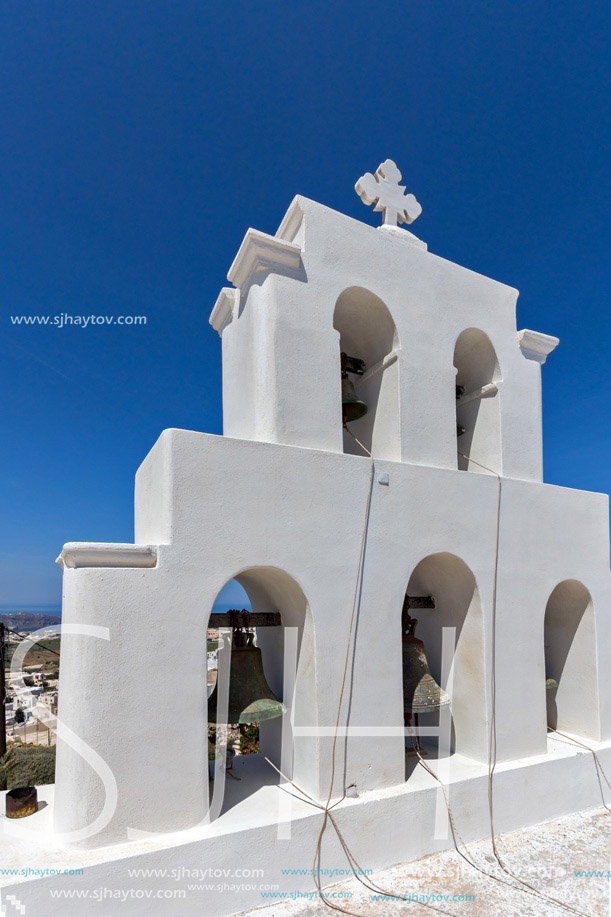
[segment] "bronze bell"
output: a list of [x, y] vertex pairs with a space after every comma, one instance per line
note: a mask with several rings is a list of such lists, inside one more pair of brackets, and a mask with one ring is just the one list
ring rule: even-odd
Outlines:
[[342, 403], [343, 423], [349, 423], [359, 419], [367, 413], [368, 407], [363, 401], [359, 400], [351, 380], [346, 376], [342, 376]]
[[[227, 724], [252, 724], [282, 716], [286, 711], [284, 704], [279, 700], [267, 683], [263, 669], [261, 650], [253, 645], [253, 634], [236, 628], [233, 633], [230, 666], [229, 695], [227, 719]], [[208, 700], [208, 723], [217, 723], [217, 685]]]
[[417, 619], [409, 618], [409, 627], [402, 639], [403, 667], [404, 714], [407, 725], [411, 722], [411, 714], [420, 714], [433, 712], [450, 703], [450, 697], [435, 681], [430, 673], [423, 641], [415, 637], [415, 630], [417, 623]]

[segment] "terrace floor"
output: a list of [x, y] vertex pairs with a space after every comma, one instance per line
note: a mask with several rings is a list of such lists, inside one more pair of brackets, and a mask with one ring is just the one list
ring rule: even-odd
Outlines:
[[[350, 913], [365, 917], [386, 917], [393, 914], [407, 914], [422, 917], [438, 914], [475, 917], [544, 917], [575, 913], [529, 891], [502, 871], [493, 857], [490, 840], [467, 844], [471, 858], [484, 872], [479, 872], [453, 850], [429, 856], [417, 861], [374, 873], [367, 878], [382, 891], [368, 890], [354, 878], [326, 889], [333, 903]], [[545, 895], [550, 895], [587, 917], [600, 917], [610, 914], [610, 897], [611, 809], [600, 808], [497, 836], [497, 848], [502, 859], [513, 873]], [[315, 900], [301, 898], [244, 912], [255, 917], [320, 917], [340, 913]], [[382, 895], [387, 892], [411, 899], [406, 901]]]

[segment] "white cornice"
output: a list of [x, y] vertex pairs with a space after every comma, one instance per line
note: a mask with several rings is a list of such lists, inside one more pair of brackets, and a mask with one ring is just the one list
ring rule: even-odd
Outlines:
[[106, 543], [66, 543], [56, 562], [64, 569], [75, 569], [85, 567], [101, 567], [132, 568], [155, 567], [157, 562], [157, 546], [149, 545], [120, 544]]
[[247, 232], [236, 256], [227, 274], [228, 280], [240, 289], [248, 285], [256, 274], [264, 271], [269, 272], [281, 272], [287, 269], [297, 270], [301, 262], [301, 247], [294, 244], [251, 228]]
[[276, 234], [276, 238], [286, 239], [292, 242], [296, 235], [303, 220], [304, 213], [300, 201], [300, 196], [296, 196], [292, 202], [283, 219]]
[[520, 347], [525, 358], [539, 362], [541, 365], [545, 363], [548, 355], [559, 345], [559, 338], [527, 329], [524, 329], [517, 332], [518, 342]]
[[209, 322], [222, 338], [223, 329], [232, 321], [235, 310], [239, 303], [239, 290], [228, 287], [223, 287], [220, 292], [209, 318]]

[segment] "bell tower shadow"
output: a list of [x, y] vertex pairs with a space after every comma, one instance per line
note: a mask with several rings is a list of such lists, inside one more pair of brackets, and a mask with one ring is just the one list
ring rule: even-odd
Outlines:
[[552, 591], [546, 606], [544, 630], [547, 719], [548, 727], [588, 738], [598, 739], [600, 735], [598, 712], [598, 686], [594, 610], [592, 598], [587, 588], [577, 580], [565, 580]]
[[[367, 413], [355, 422], [353, 432], [364, 445], [380, 459], [401, 460], [399, 411], [399, 365], [396, 354], [400, 347], [398, 333], [390, 311], [382, 300], [370, 291], [359, 287], [350, 287], [340, 295], [335, 306], [333, 323], [339, 337], [338, 368], [341, 353], [365, 362], [365, 370], [362, 376], [353, 375], [348, 378], [359, 400], [367, 404]], [[344, 430], [343, 448], [345, 453], [363, 455], [362, 450]], [[342, 419], [342, 412], [338, 403], [338, 424]], [[338, 393], [341, 374], [338, 370]]]

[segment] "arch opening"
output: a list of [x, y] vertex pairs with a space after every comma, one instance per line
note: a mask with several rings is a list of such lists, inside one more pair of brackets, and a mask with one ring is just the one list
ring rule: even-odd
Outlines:
[[[418, 621], [416, 636], [423, 641], [430, 673], [439, 686], [451, 695], [451, 705], [436, 712], [420, 715], [420, 726], [438, 728], [439, 736], [423, 736], [420, 743], [431, 757], [459, 754], [481, 761], [487, 760], [486, 700], [484, 654], [483, 619], [478, 587], [472, 571], [460, 558], [449, 553], [437, 553], [420, 561], [410, 576], [406, 592], [410, 596], [433, 596], [435, 608], [409, 612]], [[446, 673], [442, 672], [442, 652], [444, 633], [448, 653]], [[416, 759], [408, 757], [406, 761], [406, 779], [412, 773]], [[411, 740], [406, 737], [406, 752], [411, 750]], [[404, 685], [409, 674], [403, 671]]]
[[[237, 747], [233, 765], [248, 766], [244, 772], [246, 783], [240, 785], [239, 796], [243, 798], [262, 785], [277, 783], [277, 775], [263, 759], [267, 757], [288, 776], [310, 787], [316, 780], [315, 766], [316, 756], [310, 753], [311, 736], [294, 736], [291, 717], [295, 726], [310, 726], [316, 723], [316, 668], [313, 619], [307, 599], [297, 582], [286, 572], [274, 567], [251, 567], [235, 575], [218, 594], [212, 610], [216, 612], [246, 608], [254, 613], [280, 613], [281, 626], [255, 627], [255, 645], [260, 649], [263, 672], [268, 685], [287, 708], [283, 715], [258, 724], [258, 752], [255, 745], [257, 737], [252, 730], [242, 728], [242, 743], [236, 729], [231, 730]], [[235, 724], [218, 724], [217, 728], [227, 729]], [[251, 762], [239, 762], [247, 754]], [[207, 689], [210, 696], [213, 686]]]
[[[456, 369], [456, 412], [458, 469], [486, 473], [491, 473], [473, 463], [477, 461], [502, 475], [502, 464], [500, 400], [498, 385], [501, 379], [500, 368], [495, 350], [488, 336], [479, 329], [471, 328], [462, 332], [456, 342], [453, 362]], [[473, 462], [463, 456], [470, 456]]]
[[[544, 635], [546, 688], [547, 725], [550, 729], [596, 739], [600, 737], [598, 709], [597, 661], [594, 610], [590, 592], [583, 584], [575, 580], [566, 580], [555, 587], [548, 600], [545, 613]], [[548, 683], [548, 679], [553, 680], [557, 686]]]
[[[245, 590], [234, 578], [226, 583], [217, 596], [212, 609], [212, 613], [223, 613], [232, 609], [252, 611], [249, 598]], [[210, 697], [216, 684], [218, 669], [218, 652], [220, 641], [218, 628], [208, 626], [207, 635], [207, 687], [208, 698]]]
[[[370, 291], [359, 287], [351, 287], [339, 296], [335, 306], [333, 324], [339, 336], [338, 361], [338, 395], [341, 390], [341, 375], [340, 356], [342, 352], [365, 363], [365, 373], [361, 376], [349, 372], [348, 377], [353, 384], [358, 398], [367, 404], [368, 410], [364, 416], [351, 424], [354, 434], [377, 457], [398, 461], [401, 457], [399, 413], [399, 362], [395, 355], [400, 347], [398, 333], [390, 312], [384, 302]], [[349, 434], [343, 430], [343, 453], [362, 455], [362, 451]], [[341, 393], [338, 405], [338, 422], [342, 424]]]

